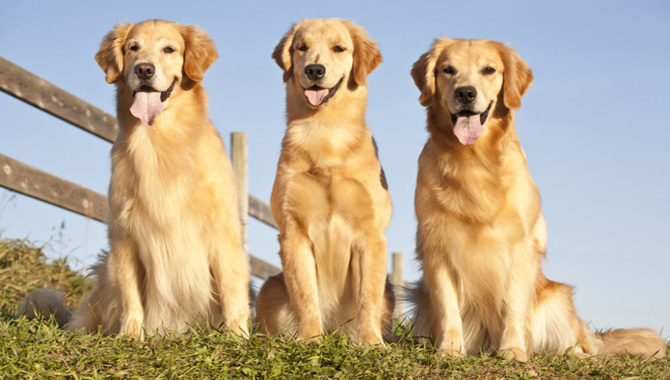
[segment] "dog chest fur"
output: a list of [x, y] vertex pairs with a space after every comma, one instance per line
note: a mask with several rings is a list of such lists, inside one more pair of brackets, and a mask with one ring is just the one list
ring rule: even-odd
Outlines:
[[[210, 248], [206, 246], [201, 214], [196, 216], [199, 208], [192, 206], [192, 202], [197, 202], [202, 189], [198, 189], [196, 155], [187, 149], [165, 152], [153, 141], [156, 137], [150, 127], [140, 127], [129, 137], [129, 141], [118, 143], [116, 149], [128, 149], [124, 154], [113, 154], [114, 166], [113, 177], [135, 178], [135, 181], [121, 181], [117, 183], [133, 183], [135, 188], [110, 188], [113, 205], [121, 210], [117, 222], [134, 241], [144, 272], [144, 308], [146, 312], [144, 326], [148, 332], [164, 328], [174, 331], [182, 331], [187, 323], [207, 324], [210, 313], [212, 278], [200, 274], [209, 272], [208, 256]], [[161, 189], [161, 194], [155, 194], [156, 189]]]

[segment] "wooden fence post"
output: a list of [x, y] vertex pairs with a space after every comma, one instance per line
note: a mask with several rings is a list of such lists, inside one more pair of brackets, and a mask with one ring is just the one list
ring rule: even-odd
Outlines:
[[243, 248], [248, 253], [248, 239], [247, 235], [248, 225], [249, 200], [248, 191], [248, 169], [247, 134], [243, 132], [233, 132], [231, 135], [231, 160], [235, 176], [238, 201], [238, 207], [241, 223], [241, 237]]
[[393, 284], [393, 288], [396, 300], [395, 308], [393, 315], [394, 318], [401, 318], [403, 313], [403, 305], [402, 301], [403, 293], [404, 280], [403, 267], [403, 254], [400, 252], [394, 252], [392, 255], [392, 264], [391, 283]]

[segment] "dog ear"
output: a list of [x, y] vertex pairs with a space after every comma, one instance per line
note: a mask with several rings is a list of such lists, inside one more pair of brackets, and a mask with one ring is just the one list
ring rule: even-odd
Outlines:
[[272, 54], [272, 57], [280, 68], [284, 71], [283, 77], [283, 81], [287, 82], [291, 76], [292, 66], [293, 41], [296, 33], [296, 24], [293, 24], [290, 29], [282, 38], [275, 48]]
[[128, 35], [134, 24], [119, 24], [104, 37], [99, 50], [95, 56], [95, 60], [106, 74], [106, 82], [111, 84], [117, 81], [123, 71], [124, 65], [124, 45]]
[[382, 56], [376, 42], [371, 39], [367, 34], [364, 28], [347, 21], [346, 22], [354, 45], [353, 52], [353, 67], [352, 69], [354, 82], [359, 85], [365, 85], [367, 76], [382, 63]]
[[184, 72], [188, 78], [194, 81], [202, 81], [204, 77], [205, 72], [218, 57], [216, 47], [213, 41], [206, 32], [193, 25], [183, 26], [182, 33], [185, 42], [184, 61]]
[[442, 46], [449, 40], [444, 38], [435, 40], [430, 50], [422, 55], [420, 57], [414, 64], [411, 71], [412, 77], [416, 85], [421, 92], [419, 99], [420, 103], [424, 106], [428, 106], [432, 103], [436, 89], [435, 80], [436, 82], [435, 71], [437, 60], [442, 50]]
[[500, 48], [505, 67], [503, 75], [503, 100], [506, 107], [510, 109], [519, 109], [521, 105], [521, 98], [529, 88], [533, 80], [533, 74], [526, 62], [522, 60], [512, 48], [502, 45]]

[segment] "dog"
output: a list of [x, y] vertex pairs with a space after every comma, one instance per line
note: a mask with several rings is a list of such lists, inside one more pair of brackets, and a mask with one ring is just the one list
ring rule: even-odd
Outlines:
[[363, 28], [345, 20], [333, 19], [304, 19], [292, 27], [275, 48], [272, 56], [282, 70], [286, 89], [287, 128], [282, 147], [271, 197], [271, 209], [279, 227], [280, 255], [284, 272], [268, 279], [261, 288], [256, 302], [256, 313], [259, 332], [268, 334], [293, 336], [300, 340], [321, 340], [322, 334], [335, 332], [349, 336], [353, 341], [366, 345], [384, 344], [384, 337], [391, 331], [391, 315], [395, 301], [386, 273], [387, 258], [385, 230], [391, 220], [392, 208], [384, 173], [377, 155], [377, 148], [371, 133], [364, 120], [367, 100], [367, 77], [383, 60], [375, 42], [370, 39]]
[[577, 315], [572, 300], [573, 287], [548, 280], [542, 272], [541, 261], [546, 254], [546, 224], [540, 205], [539, 193], [526, 165], [526, 157], [517, 137], [513, 121], [513, 111], [521, 107], [521, 99], [533, 80], [532, 71], [513, 49], [496, 42], [483, 40], [460, 40], [444, 38], [435, 40], [431, 49], [414, 63], [411, 74], [421, 93], [419, 100], [427, 109], [427, 129], [430, 135], [420, 156], [415, 201], [418, 222], [417, 253], [424, 275], [410, 296], [414, 303], [414, 334], [433, 338], [439, 354], [457, 356], [495, 350], [505, 358], [526, 361], [532, 353], [569, 352], [578, 357], [627, 353], [648, 357], [665, 355], [666, 343], [659, 335], [648, 329], [615, 330], [595, 335]]
[[[91, 272], [97, 280], [95, 287], [67, 322], [66, 329], [87, 332], [97, 332], [142, 339], [144, 335], [168, 332], [184, 333], [192, 326], [225, 328], [238, 335], [248, 334], [250, 307], [248, 288], [250, 277], [248, 260], [241, 243], [241, 230], [233, 172], [220, 137], [208, 118], [207, 97], [202, 82], [204, 73], [218, 57], [214, 43], [205, 32], [194, 26], [185, 26], [162, 20], [149, 20], [136, 24], [119, 25], [106, 35], [95, 58], [106, 75], [106, 82], [116, 85], [118, 118], [120, 130], [112, 149], [112, 174], [109, 190], [110, 218], [108, 232], [110, 251], [102, 254]], [[24, 303], [37, 310], [62, 309], [53, 299], [57, 297], [41, 293], [30, 295]]]

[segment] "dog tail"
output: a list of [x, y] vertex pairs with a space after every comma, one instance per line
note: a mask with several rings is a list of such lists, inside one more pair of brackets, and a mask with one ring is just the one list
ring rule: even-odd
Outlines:
[[658, 334], [651, 329], [643, 328], [635, 328], [633, 329], [621, 329], [609, 330], [597, 335], [599, 343], [598, 355], [608, 356], [617, 355], [630, 355], [642, 357], [646, 359], [653, 358], [657, 359], [666, 356], [667, 345], [666, 341]]
[[25, 316], [29, 319], [42, 318], [49, 318], [53, 315], [60, 327], [64, 327], [68, 323], [71, 318], [71, 313], [63, 304], [64, 297], [62, 294], [50, 289], [38, 289], [30, 292], [21, 303], [15, 318]]
[[405, 319], [409, 320], [411, 326], [410, 330], [414, 341], [417, 343], [426, 343], [430, 341], [431, 329], [431, 317], [433, 313], [430, 298], [430, 294], [423, 278], [418, 281], [408, 286], [403, 288], [403, 292], [402, 303], [411, 305], [405, 314]]

